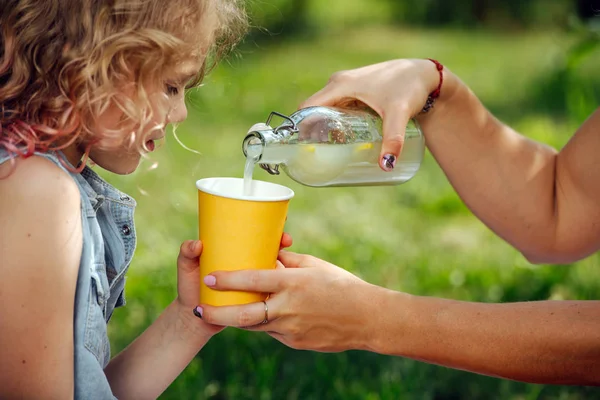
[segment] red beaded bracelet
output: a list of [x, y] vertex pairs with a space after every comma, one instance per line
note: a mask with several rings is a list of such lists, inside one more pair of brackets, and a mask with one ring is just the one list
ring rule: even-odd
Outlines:
[[436, 60], [432, 59], [427, 59], [435, 64], [436, 68], [439, 73], [440, 80], [438, 86], [434, 91], [430, 93], [424, 106], [421, 111], [421, 113], [426, 113], [430, 111], [434, 104], [436, 99], [440, 96], [442, 84], [443, 84], [443, 65]]

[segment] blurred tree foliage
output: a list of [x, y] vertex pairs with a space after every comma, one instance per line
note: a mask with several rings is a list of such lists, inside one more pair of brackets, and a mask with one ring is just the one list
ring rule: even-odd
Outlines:
[[600, 42], [600, 0], [594, 0], [419, 0], [320, 0], [256, 0], [249, 3], [249, 10], [254, 26], [249, 38], [250, 43], [279, 43], [287, 37], [315, 35], [367, 25], [391, 24], [403, 27], [434, 28], [452, 28], [476, 31], [486, 29], [506, 31], [541, 29], [569, 31], [576, 40], [565, 52], [564, 57], [556, 61], [556, 67], [549, 71], [540, 71], [538, 80], [533, 85], [525, 104], [515, 104], [515, 108], [525, 106], [531, 109], [581, 121], [596, 108], [600, 92], [600, 88], [588, 74], [578, 71], [583, 63], [597, 48]]
[[[480, 28], [527, 28], [547, 26], [567, 26], [570, 18], [575, 17], [587, 20], [597, 18], [600, 7], [598, 0], [505, 0], [501, 1], [491, 0], [362, 0], [362, 7], [356, 7], [356, 1], [349, 3], [343, 0], [329, 0], [325, 2], [318, 0], [254, 0], [249, 3], [249, 9], [255, 29], [253, 33], [254, 38], [261, 37], [261, 33], [267, 31], [270, 35], [283, 36], [309, 33], [319, 27], [323, 27], [323, 23], [315, 23], [314, 19], [327, 20], [334, 24], [345, 17], [349, 10], [367, 19], [379, 18], [384, 23], [392, 23], [405, 26]], [[385, 12], [374, 15], [369, 9], [381, 9], [385, 7]]]
[[563, 115], [574, 121], [582, 122], [597, 108], [600, 97], [600, 87], [597, 80], [587, 74], [581, 73], [580, 69], [584, 63], [600, 45], [600, 35], [596, 31], [582, 30], [577, 41], [568, 49], [562, 62], [553, 70], [541, 75], [537, 82], [533, 83], [531, 93], [532, 107], [540, 111]]
[[502, 1], [488, 0], [408, 0], [402, 1], [388, 0], [392, 6], [395, 16], [395, 21], [402, 24], [451, 26], [468, 27], [527, 27], [551, 24], [564, 21], [568, 14], [572, 13], [578, 0], [554, 0], [550, 2], [546, 0], [506, 0]]
[[251, 37], [262, 37], [261, 33], [267, 32], [271, 35], [285, 35], [287, 36], [297, 34], [305, 30], [307, 26], [307, 17], [309, 5], [309, 0], [253, 0], [248, 4], [250, 17], [251, 15], [252, 24], [255, 29], [250, 33]]

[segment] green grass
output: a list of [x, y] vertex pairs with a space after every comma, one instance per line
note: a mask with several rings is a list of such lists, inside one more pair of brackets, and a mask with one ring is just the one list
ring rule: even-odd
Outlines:
[[[180, 242], [197, 236], [195, 179], [212, 176], [241, 176], [244, 162], [240, 143], [251, 124], [265, 120], [271, 110], [292, 113], [303, 99], [322, 87], [332, 72], [398, 57], [431, 57], [439, 59], [468, 83], [490, 109], [525, 134], [560, 148], [579, 123], [565, 112], [551, 112], [532, 87], [543, 83], [561, 64], [566, 50], [578, 39], [560, 32], [505, 33], [405, 30], [369, 27], [352, 32], [334, 28], [327, 33], [264, 45], [243, 47], [239, 55], [217, 69], [199, 91], [189, 95], [190, 117], [178, 128], [178, 136], [186, 145], [201, 152], [201, 156], [185, 150], [170, 136], [166, 146], [132, 176], [122, 177], [104, 174], [112, 183], [136, 197], [138, 204], [136, 221], [139, 243], [127, 284], [127, 307], [117, 310], [109, 326], [114, 354], [121, 349], [145, 328], [175, 296], [175, 262]], [[399, 187], [341, 188], [317, 189], [300, 186], [285, 176], [273, 177], [258, 169], [255, 178], [288, 184], [295, 192], [286, 228], [295, 238], [294, 250], [313, 254], [343, 267], [376, 284], [416, 294], [486, 302], [549, 299], [600, 299], [600, 260], [597, 255], [570, 266], [534, 266], [488, 230], [466, 209], [429, 153], [415, 179]], [[404, 359], [353, 351], [339, 354], [323, 354], [290, 350], [265, 335], [230, 329], [214, 337], [164, 395], [164, 399], [579, 399], [590, 398], [592, 392], [586, 389], [521, 384], [453, 370]], [[599, 57], [595, 56], [577, 70], [578, 76], [591, 81]], [[158, 168], [149, 170], [153, 161], [158, 161]]]

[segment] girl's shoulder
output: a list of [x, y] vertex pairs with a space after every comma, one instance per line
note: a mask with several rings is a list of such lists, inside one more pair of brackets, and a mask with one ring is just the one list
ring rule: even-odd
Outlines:
[[0, 198], [0, 207], [11, 209], [15, 212], [19, 209], [29, 209], [33, 212], [37, 210], [44, 210], [46, 215], [54, 207], [59, 211], [68, 211], [72, 206], [78, 211], [80, 200], [80, 192], [77, 184], [67, 171], [46, 157], [34, 155], [28, 158], [17, 158], [0, 164], [0, 192], [4, 194]]
[[27, 256], [30, 252], [45, 249], [51, 251], [45, 260], [49, 260], [54, 257], [72, 260], [61, 253], [60, 249], [68, 249], [79, 253], [73, 272], [76, 276], [81, 248], [81, 199], [79, 187], [70, 175], [53, 162], [42, 156], [33, 156], [26, 159], [16, 159], [12, 162], [6, 162], [0, 165], [0, 221], [0, 232], [3, 232], [2, 249], [3, 259], [7, 259], [9, 254], [16, 256]]

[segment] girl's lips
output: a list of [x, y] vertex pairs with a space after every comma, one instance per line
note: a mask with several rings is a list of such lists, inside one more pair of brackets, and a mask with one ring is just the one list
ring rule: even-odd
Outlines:
[[151, 152], [155, 150], [156, 146], [156, 142], [158, 142], [162, 140], [165, 136], [163, 134], [162, 136], [156, 137], [150, 137], [145, 143], [145, 145], [148, 151]]
[[148, 140], [145, 144], [147, 149], [151, 152], [154, 151], [155, 147], [155, 142], [152, 140]]

